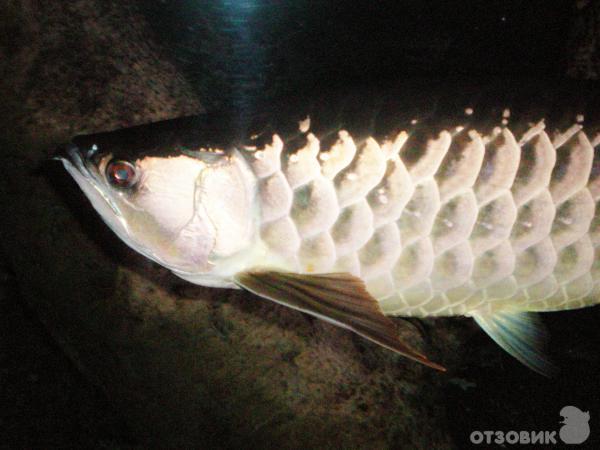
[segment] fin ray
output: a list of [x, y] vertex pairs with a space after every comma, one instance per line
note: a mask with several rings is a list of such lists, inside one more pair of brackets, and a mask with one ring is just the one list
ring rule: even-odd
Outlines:
[[301, 274], [263, 270], [257, 270], [239, 273], [234, 276], [234, 282], [241, 287], [262, 297], [306, 313], [352, 331], [369, 340], [428, 366], [444, 372], [444, 367], [431, 361], [421, 353], [411, 348], [400, 340], [394, 322], [382, 312], [377, 301], [368, 293], [362, 280], [348, 273], [312, 274]]
[[491, 315], [479, 314], [474, 314], [473, 317], [477, 323], [497, 344], [527, 367], [545, 376], [551, 376], [557, 372], [556, 366], [546, 358], [542, 351], [546, 340], [546, 334], [542, 324], [537, 314], [532, 312], [505, 312]]

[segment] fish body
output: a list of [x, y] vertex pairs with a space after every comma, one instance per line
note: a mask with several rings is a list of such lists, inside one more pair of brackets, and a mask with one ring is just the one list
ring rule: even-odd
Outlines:
[[252, 241], [261, 248], [248, 263], [296, 273], [349, 273], [361, 278], [386, 314], [408, 316], [472, 315], [479, 312], [492, 313], [509, 308], [524, 311], [544, 311], [577, 308], [597, 302], [600, 273], [593, 270], [599, 236], [595, 220], [595, 206], [600, 196], [600, 178], [590, 178], [594, 157], [593, 140], [577, 125], [550, 138], [541, 122], [516, 137], [508, 126], [497, 128], [492, 135], [483, 135], [476, 130], [441, 129], [421, 147], [423, 153], [413, 162], [404, 161], [403, 154], [411, 145], [409, 133], [401, 132], [389, 140], [357, 139], [343, 129], [330, 149], [319, 149], [319, 139], [307, 131], [306, 146], [281, 158], [285, 143], [275, 134], [270, 145], [233, 158], [244, 157], [254, 175], [257, 214]]
[[[544, 372], [550, 369], [537, 347], [539, 339], [534, 312], [572, 309], [597, 304], [600, 287], [600, 207], [599, 135], [579, 113], [561, 127], [543, 117], [528, 122], [506, 107], [478, 122], [471, 107], [465, 107], [453, 119], [423, 124], [420, 117], [400, 119], [382, 133], [375, 133], [372, 126], [356, 131], [343, 123], [325, 128], [312, 114], [288, 122], [282, 129], [263, 124], [258, 132], [234, 137], [219, 117], [205, 116], [192, 122], [193, 138], [182, 138], [183, 122], [168, 122], [169, 132], [145, 127], [75, 138], [62, 161], [110, 227], [131, 247], [193, 283], [215, 287], [242, 288], [356, 331], [369, 339], [433, 366], [422, 354], [390, 343], [389, 316], [471, 316], [503, 347], [533, 369]], [[361, 316], [374, 319], [366, 327], [361, 321]]]

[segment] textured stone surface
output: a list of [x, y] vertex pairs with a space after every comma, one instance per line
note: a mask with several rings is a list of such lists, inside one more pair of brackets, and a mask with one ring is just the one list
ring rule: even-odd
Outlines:
[[600, 79], [600, 45], [598, 39], [600, 32], [600, 3], [593, 0], [576, 0], [574, 3], [574, 12], [571, 25], [569, 43], [568, 47], [570, 49], [567, 68], [568, 74], [574, 78], [596, 80]]

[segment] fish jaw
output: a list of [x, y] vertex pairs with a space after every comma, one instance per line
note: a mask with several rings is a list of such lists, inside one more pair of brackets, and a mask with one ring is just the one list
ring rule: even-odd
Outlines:
[[114, 201], [104, 192], [95, 176], [86, 165], [77, 148], [72, 145], [67, 145], [64, 155], [58, 155], [54, 158], [60, 160], [67, 171], [75, 181], [101, 218], [118, 237], [129, 245], [135, 250], [145, 255], [147, 253], [129, 244], [130, 240], [127, 224]]

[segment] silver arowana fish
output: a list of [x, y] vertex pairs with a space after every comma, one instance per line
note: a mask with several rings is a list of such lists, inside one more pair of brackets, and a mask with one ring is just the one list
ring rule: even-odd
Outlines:
[[[444, 369], [399, 340], [391, 316], [471, 316], [503, 348], [537, 372], [548, 373], [552, 368], [539, 349], [540, 335], [536, 313], [585, 307], [600, 302], [600, 223], [596, 205], [600, 198], [599, 135], [576, 110], [564, 121], [502, 105], [493, 108], [454, 104], [439, 113], [438, 105], [417, 105], [417, 114], [399, 101], [395, 108], [378, 102], [373, 110], [360, 101], [349, 101], [331, 114], [275, 114], [244, 134], [217, 113], [74, 138], [59, 158], [103, 219], [127, 245], [186, 280], [204, 286], [242, 289], [333, 323], [429, 366]], [[349, 121], [343, 115], [362, 112]], [[324, 100], [320, 106], [326, 110], [331, 105]]]

